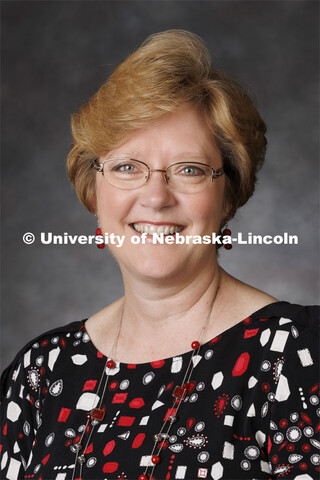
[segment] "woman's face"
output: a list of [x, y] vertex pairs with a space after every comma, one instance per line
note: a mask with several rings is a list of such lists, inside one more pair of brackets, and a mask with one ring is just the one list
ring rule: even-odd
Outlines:
[[[215, 246], [197, 244], [181, 245], [153, 244], [148, 236], [146, 244], [133, 245], [131, 237], [141, 234], [134, 229], [133, 224], [143, 227], [154, 225], [158, 227], [174, 226], [183, 227], [179, 235], [207, 235], [218, 231], [222, 221], [226, 216], [224, 205], [224, 192], [225, 180], [223, 175], [210, 182], [203, 190], [191, 193], [181, 193], [172, 188], [160, 172], [153, 172], [147, 183], [137, 189], [129, 190], [120, 189], [107, 183], [101, 173], [97, 172], [96, 182], [97, 214], [101, 224], [102, 231], [125, 237], [124, 246], [109, 245], [111, 251], [118, 261], [123, 273], [127, 272], [151, 280], [172, 279], [192, 274], [202, 268], [207, 268], [209, 263], [216, 260]], [[219, 151], [213, 142], [212, 136], [199, 111], [190, 107], [185, 107], [160, 119], [151, 125], [142, 129], [129, 138], [123, 145], [100, 158], [101, 162], [107, 159], [117, 157], [134, 158], [147, 164], [151, 170], [163, 169], [176, 162], [191, 161], [205, 163], [217, 169], [222, 167], [222, 159]]]

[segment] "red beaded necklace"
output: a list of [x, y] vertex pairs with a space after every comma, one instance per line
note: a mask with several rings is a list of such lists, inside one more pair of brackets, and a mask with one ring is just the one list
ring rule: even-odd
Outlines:
[[[190, 382], [192, 373], [195, 366], [193, 359], [198, 354], [201, 347], [201, 340], [208, 325], [213, 306], [219, 289], [220, 281], [219, 282], [209, 312], [200, 333], [198, 340], [191, 342], [192, 353], [182, 383], [174, 388], [173, 394], [173, 402], [168, 415], [167, 415], [159, 432], [153, 436], [154, 440], [154, 445], [150, 455], [149, 465], [145, 467], [144, 471], [138, 478], [138, 480], [155, 480], [153, 474], [156, 467], [161, 461], [160, 454], [163, 448], [165, 440], [169, 437], [169, 433], [173, 423], [177, 421], [177, 413], [185, 397], [192, 386]], [[103, 370], [96, 393], [98, 399], [100, 390], [101, 390], [100, 402], [99, 400], [98, 407], [94, 405], [86, 416], [86, 424], [79, 441], [72, 446], [75, 453], [75, 463], [71, 480], [75, 479], [77, 468], [79, 465], [79, 472], [78, 477], [84, 479], [82, 475], [83, 471], [83, 466], [86, 461], [85, 452], [89, 445], [96, 426], [102, 421], [105, 415], [105, 411], [103, 407], [103, 401], [111, 370], [117, 367], [117, 362], [112, 359], [114, 351], [120, 332], [122, 322], [124, 307], [123, 303], [119, 322], [111, 351], [104, 366]], [[84, 446], [82, 444], [85, 434], [89, 434]], [[105, 381], [103, 385], [104, 374], [106, 376]]]

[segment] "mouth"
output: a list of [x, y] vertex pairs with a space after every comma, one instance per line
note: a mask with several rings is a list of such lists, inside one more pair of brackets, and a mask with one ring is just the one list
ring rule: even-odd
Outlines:
[[158, 235], [162, 233], [165, 236], [170, 235], [174, 235], [180, 232], [186, 228], [185, 226], [176, 224], [153, 224], [141, 222], [142, 223], [133, 223], [129, 225], [139, 234], [145, 233], [148, 235], [152, 235], [156, 234]]

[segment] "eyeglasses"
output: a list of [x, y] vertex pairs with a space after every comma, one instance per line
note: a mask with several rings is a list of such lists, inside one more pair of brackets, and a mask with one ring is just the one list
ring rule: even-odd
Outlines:
[[180, 162], [170, 165], [164, 170], [159, 169], [151, 170], [148, 165], [141, 161], [133, 159], [117, 158], [112, 158], [101, 163], [96, 159], [93, 163], [93, 167], [99, 172], [101, 172], [105, 180], [110, 184], [121, 189], [135, 189], [140, 187], [147, 183], [150, 178], [152, 172], [158, 172], [162, 173], [165, 181], [174, 189], [182, 193], [191, 193], [200, 191], [213, 182], [214, 179], [219, 177], [224, 174], [223, 167], [217, 170], [206, 164], [195, 162]]

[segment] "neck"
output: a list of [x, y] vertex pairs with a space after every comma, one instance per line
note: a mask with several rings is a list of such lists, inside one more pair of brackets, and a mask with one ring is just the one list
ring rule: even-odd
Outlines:
[[[124, 272], [125, 302], [123, 313], [123, 326], [121, 330], [130, 333], [141, 340], [142, 336], [149, 335], [154, 338], [163, 334], [172, 336], [176, 333], [181, 335], [181, 331], [189, 331], [194, 337], [201, 328], [207, 316], [211, 314], [212, 304], [219, 286], [223, 280], [224, 273], [217, 263], [205, 271], [199, 268], [199, 273], [191, 278], [186, 278], [183, 283], [171, 285], [153, 285], [149, 282], [133, 279]], [[221, 291], [217, 293], [216, 300], [220, 297]]]

